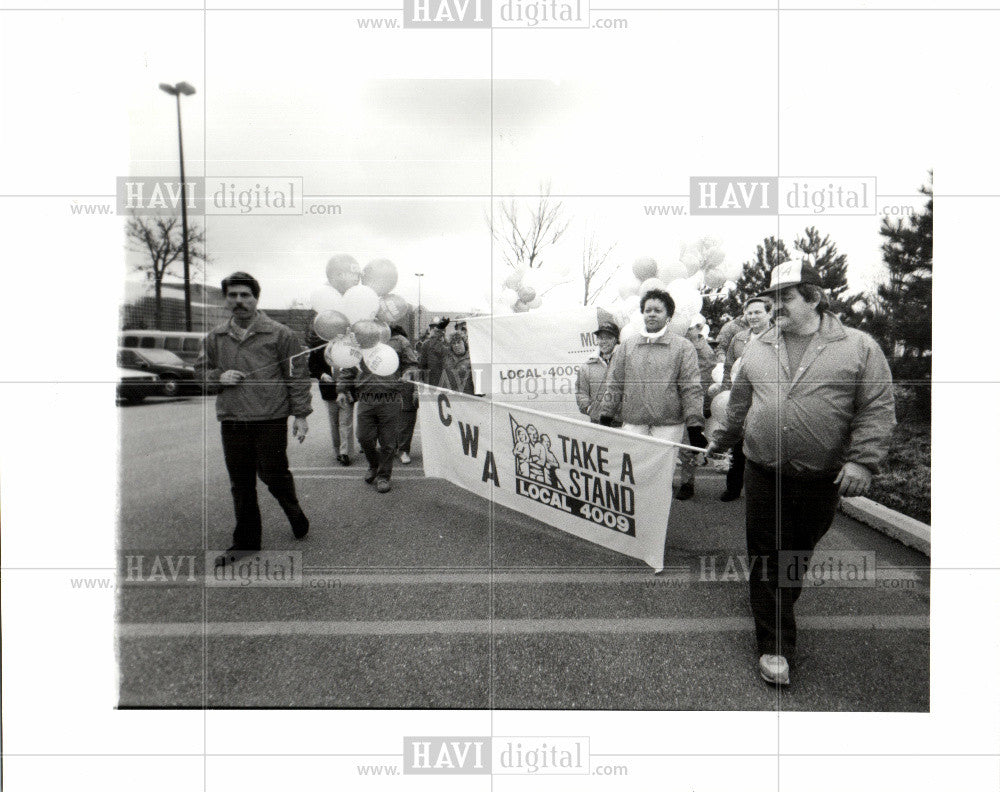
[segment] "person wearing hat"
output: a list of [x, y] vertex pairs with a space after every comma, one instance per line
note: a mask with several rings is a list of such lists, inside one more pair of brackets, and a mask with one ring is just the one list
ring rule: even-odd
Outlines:
[[863, 495], [886, 454], [895, 419], [891, 372], [880, 346], [865, 332], [843, 326], [832, 312], [817, 269], [807, 262], [792, 260], [773, 268], [767, 293], [774, 297], [774, 325], [746, 348], [733, 383], [727, 413], [706, 452], [712, 453], [729, 448], [742, 438], [746, 459], [746, 528], [748, 556], [763, 560], [749, 570], [749, 594], [755, 625], [759, 673], [768, 684], [788, 685], [798, 643], [794, 610], [812, 551], [831, 525], [840, 497]]
[[437, 387], [441, 379], [447, 345], [444, 336], [445, 329], [450, 322], [449, 318], [435, 317], [429, 326], [430, 335], [423, 344], [420, 350], [419, 363], [422, 381]]
[[[716, 357], [703, 332], [706, 325], [705, 317], [699, 313], [694, 315], [685, 336], [695, 348], [700, 375], [703, 398], [703, 410], [707, 416], [710, 406], [709, 389], [713, 383], [712, 372], [716, 364]], [[678, 455], [681, 462], [680, 485], [675, 496], [677, 500], [686, 500], [693, 497], [695, 472], [702, 455], [689, 450], [681, 450]], [[690, 439], [686, 431], [683, 442], [688, 443]]]
[[[588, 416], [592, 423], [599, 423], [604, 399], [607, 390], [609, 366], [620, 335], [620, 328], [613, 321], [603, 321], [599, 325], [596, 335], [598, 346], [598, 353], [587, 359], [578, 372], [575, 389], [577, 403], [581, 413]], [[610, 425], [614, 427], [622, 427], [619, 409], [611, 418]]]
[[[771, 298], [767, 295], [757, 295], [744, 302], [743, 316], [749, 327], [735, 335], [726, 351], [723, 372], [722, 390], [731, 388], [733, 372], [737, 370], [739, 363], [748, 344], [760, 337], [771, 326]], [[726, 502], [737, 500], [740, 496], [743, 488], [744, 474], [746, 460], [742, 450], [742, 444], [738, 443], [733, 447], [732, 460], [726, 478], [726, 487], [719, 499]]]

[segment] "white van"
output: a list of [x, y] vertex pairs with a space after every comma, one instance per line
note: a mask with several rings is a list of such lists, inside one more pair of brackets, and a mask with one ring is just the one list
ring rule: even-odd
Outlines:
[[205, 334], [196, 332], [145, 330], [128, 330], [120, 332], [119, 341], [119, 346], [126, 348], [151, 349], [164, 349], [174, 353], [187, 363], [194, 363], [200, 354]]

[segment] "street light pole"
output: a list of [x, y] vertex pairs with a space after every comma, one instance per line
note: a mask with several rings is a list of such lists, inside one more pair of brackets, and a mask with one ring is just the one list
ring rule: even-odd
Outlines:
[[189, 256], [186, 190], [182, 134], [180, 96], [195, 94], [195, 89], [185, 81], [172, 86], [163, 82], [159, 85], [160, 89], [176, 98], [178, 138], [180, 166], [183, 259], [184, 267], [184, 289], [185, 331], [192, 332], [192, 319], [190, 277], [190, 260]]
[[415, 329], [415, 336], [419, 339], [421, 334], [423, 325], [422, 326], [421, 305], [421, 289], [423, 273], [414, 273], [418, 281], [418, 294], [417, 317], [417, 325]]

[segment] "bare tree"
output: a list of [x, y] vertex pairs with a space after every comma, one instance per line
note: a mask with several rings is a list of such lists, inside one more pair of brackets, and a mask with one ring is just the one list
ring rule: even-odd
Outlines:
[[545, 183], [540, 189], [537, 205], [526, 209], [515, 200], [500, 204], [498, 219], [489, 214], [486, 219], [494, 240], [498, 245], [502, 259], [508, 266], [515, 268], [522, 265], [532, 270], [542, 267], [544, 252], [559, 241], [569, 225], [569, 220], [563, 220], [564, 207], [561, 201], [552, 201], [550, 197], [551, 187]]
[[596, 231], [585, 229], [583, 248], [581, 258], [581, 265], [583, 280], [583, 304], [587, 305], [597, 298], [608, 284], [620, 267], [607, 267], [609, 257], [615, 248], [617, 242], [606, 248], [602, 247], [598, 240]]
[[[145, 272], [147, 279], [153, 281], [155, 298], [155, 327], [160, 330], [162, 286], [163, 279], [175, 262], [183, 258], [183, 233], [180, 217], [144, 217], [134, 213], [127, 222], [126, 233], [129, 247], [132, 251], [145, 254], [148, 260], [134, 266], [136, 270]], [[188, 229], [188, 247], [192, 273], [203, 271], [203, 266], [207, 261], [204, 230], [192, 225]]]

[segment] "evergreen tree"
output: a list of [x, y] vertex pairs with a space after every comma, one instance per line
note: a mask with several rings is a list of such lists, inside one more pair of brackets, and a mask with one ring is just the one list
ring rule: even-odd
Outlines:
[[[931, 371], [931, 339], [933, 224], [932, 171], [929, 185], [920, 187], [920, 192], [928, 197], [924, 210], [909, 217], [906, 224], [901, 220], [891, 221], [884, 217], [879, 233], [886, 239], [882, 246], [883, 257], [888, 269], [888, 281], [878, 286], [878, 299], [872, 329], [878, 333], [892, 365], [894, 377], [903, 380], [929, 382]], [[929, 388], [919, 388], [918, 398], [929, 407]]]
[[842, 295], [847, 292], [847, 256], [838, 252], [836, 245], [828, 235], [821, 237], [819, 232], [813, 225], [805, 229], [805, 237], [799, 237], [795, 240], [794, 247], [815, 266], [822, 279], [822, 286], [828, 293], [832, 302], [839, 302]]
[[713, 335], [717, 334], [724, 324], [731, 319], [742, 314], [743, 304], [747, 299], [759, 293], [770, 284], [770, 271], [780, 263], [789, 260], [790, 256], [783, 240], [772, 236], [763, 239], [763, 245], [757, 245], [754, 258], [743, 263], [742, 272], [736, 283], [736, 288], [724, 298], [720, 297], [714, 300], [705, 299], [702, 312], [708, 322]]
[[831, 304], [830, 310], [839, 316], [844, 323], [850, 326], [859, 326], [863, 320], [863, 314], [855, 309], [855, 304], [863, 299], [861, 293], [848, 292], [847, 273], [848, 262], [846, 254], [839, 253], [835, 244], [828, 235], [822, 237], [816, 228], [812, 226], [805, 229], [805, 237], [798, 237], [794, 244], [795, 248], [803, 254], [804, 258], [815, 266], [821, 278], [823, 287], [828, 293]]
[[754, 259], [744, 262], [742, 272], [738, 281], [734, 295], [736, 302], [740, 305], [751, 297], [759, 293], [769, 285], [771, 270], [777, 265], [787, 261], [791, 258], [782, 239], [770, 236], [764, 239], [764, 245], [757, 245]]

